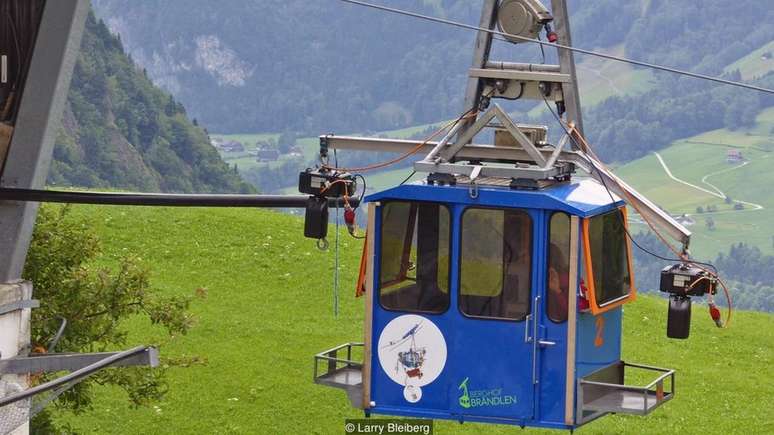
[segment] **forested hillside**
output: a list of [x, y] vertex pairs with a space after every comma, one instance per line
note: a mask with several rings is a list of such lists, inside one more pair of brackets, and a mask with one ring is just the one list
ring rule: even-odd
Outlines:
[[254, 188], [243, 182], [235, 170], [224, 163], [210, 143], [206, 131], [188, 118], [185, 108], [171, 96], [158, 89], [132, 61], [125, 53], [120, 39], [112, 34], [102, 22], [89, 15], [80, 56], [76, 65], [62, 127], [55, 149], [55, 157], [49, 177], [49, 184], [152, 191], [187, 192], [249, 192]]
[[[165, 1], [94, 0], [97, 11], [121, 36], [136, 60], [148, 69], [150, 76], [186, 104], [195, 116], [217, 133], [280, 132], [288, 129], [311, 136], [330, 131], [377, 131], [431, 122], [451, 117], [458, 113], [475, 33], [327, 0], [312, 2], [285, 0], [211, 2], [203, 0]], [[570, 0], [575, 44], [582, 47], [618, 51], [634, 58], [719, 75], [725, 67], [774, 39], [774, 15], [768, 3], [757, 0], [718, 0], [673, 2], [661, 0]], [[622, 135], [638, 135], [642, 127], [659, 127], [631, 110], [664, 97], [681, 98], [696, 94], [695, 87], [713, 89], [705, 83], [691, 84], [657, 73], [656, 93], [637, 100], [635, 96], [603, 111], [641, 123], [619, 122], [612, 127]], [[382, 4], [477, 24], [481, 0], [383, 0]], [[498, 43], [494, 56], [504, 59], [525, 48], [538, 62], [537, 49]], [[761, 102], [740, 91], [734, 106], [749, 111], [760, 108]], [[610, 126], [611, 116], [591, 114], [595, 130], [602, 131]], [[656, 116], [669, 129], [683, 123], [679, 120], [670, 121], [671, 111]], [[608, 134], [598, 136], [608, 144], [615, 140]], [[638, 148], [644, 141], [615, 147]], [[674, 99], [663, 104], [679, 109]], [[689, 128], [701, 128], [701, 122], [693, 122]], [[696, 101], [706, 96], [693, 96]]]

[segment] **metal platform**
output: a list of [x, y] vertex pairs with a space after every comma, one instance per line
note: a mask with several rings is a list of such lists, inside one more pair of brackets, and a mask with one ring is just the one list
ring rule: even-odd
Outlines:
[[[345, 390], [353, 407], [358, 408], [363, 408], [363, 399], [362, 362], [353, 361], [353, 348], [363, 348], [363, 343], [346, 343], [335, 348], [316, 354], [314, 360], [314, 382], [318, 384]], [[340, 358], [339, 355], [346, 352], [346, 358]], [[321, 372], [321, 366], [325, 368]]]
[[[578, 422], [582, 424], [597, 418], [607, 413], [619, 413], [639, 415], [645, 416], [674, 397], [674, 370], [635, 364], [630, 364], [620, 361], [609, 366], [599, 370], [583, 378], [578, 381]], [[645, 386], [638, 386], [626, 385], [626, 367], [660, 373], [657, 377]], [[669, 390], [665, 389], [665, 384], [668, 379]]]

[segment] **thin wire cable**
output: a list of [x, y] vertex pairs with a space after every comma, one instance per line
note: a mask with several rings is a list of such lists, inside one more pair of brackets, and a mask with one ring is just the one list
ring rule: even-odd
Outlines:
[[[607, 54], [560, 44], [543, 41], [467, 24], [455, 21], [417, 13], [395, 8], [374, 4], [358, 0], [337, 0], [342, 2], [415, 18], [448, 25], [460, 28], [488, 33], [506, 38], [516, 39], [523, 42], [527, 42], [571, 51], [582, 54], [630, 64], [652, 69], [668, 72], [694, 78], [771, 94], [774, 94], [774, 89], [770, 89], [734, 81], [660, 65]], [[515, 42], [506, 40], [509, 44]]]
[[335, 247], [334, 274], [334, 317], [338, 319], [339, 309], [339, 251], [340, 215], [340, 209], [337, 204], [336, 210]]
[[399, 185], [400, 186], [404, 185], [406, 183], [417, 173], [415, 169], [411, 174], [402, 181]]

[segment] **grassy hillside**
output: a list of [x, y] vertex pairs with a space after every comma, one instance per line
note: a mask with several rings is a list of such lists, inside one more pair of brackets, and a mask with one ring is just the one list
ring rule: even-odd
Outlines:
[[[106, 263], [110, 264], [119, 256], [134, 251], [153, 268], [153, 284], [171, 294], [192, 294], [198, 289], [206, 289], [207, 299], [195, 301], [193, 308], [198, 321], [191, 333], [162, 344], [161, 351], [165, 358], [201, 357], [202, 362], [170, 370], [168, 398], [152, 408], [128, 409], [126, 398], [117, 390], [100, 387], [94, 410], [85, 416], [57, 415], [80, 433], [151, 433], [158, 434], [205, 433], [341, 433], [344, 419], [361, 415], [350, 408], [343, 392], [314, 385], [311, 381], [312, 355], [326, 348], [362, 337], [362, 302], [352, 296], [360, 245], [344, 237], [341, 252], [341, 315], [333, 318], [332, 274], [333, 254], [320, 252], [302, 236], [302, 220], [289, 216], [265, 211], [241, 210], [96, 208], [85, 206], [75, 207], [72, 219], [84, 219], [102, 237]], [[666, 305], [661, 299], [644, 297], [626, 309], [625, 360], [677, 368], [677, 398], [647, 418], [612, 416], [588, 425], [582, 433], [772, 433], [770, 403], [773, 398], [774, 318], [768, 314], [737, 312], [731, 330], [717, 330], [701, 308], [696, 308], [693, 333], [690, 341], [670, 341], [665, 338]], [[441, 422], [436, 425], [436, 434], [514, 433], [513, 427]], [[147, 323], [129, 321], [130, 342], [155, 343], [165, 335]]]
[[740, 59], [727, 67], [724, 71], [729, 72], [739, 70], [742, 78], [748, 80], [763, 76], [774, 69], [774, 41], [771, 41], [760, 48], [755, 50], [748, 55]]
[[[659, 153], [675, 177], [697, 187], [692, 187], [674, 180], [669, 177], [655, 155], [651, 154], [618, 168], [617, 173], [648, 197], [674, 214], [690, 214], [697, 223], [690, 228], [695, 232], [693, 253], [705, 258], [713, 258], [721, 251], [725, 251], [732, 243], [745, 242], [759, 247], [764, 253], [774, 253], [774, 228], [770, 225], [774, 217], [774, 200], [770, 191], [774, 176], [769, 165], [774, 151], [774, 108], [770, 108], [757, 115], [755, 127], [733, 131], [721, 129], [678, 141]], [[744, 210], [736, 211], [722, 199], [698, 188], [717, 193], [712, 185], [736, 201], [745, 201]], [[740, 150], [747, 162], [730, 164], [726, 161], [727, 151], [732, 149]], [[697, 206], [706, 209], [710, 205], [717, 206], [718, 212], [697, 214]], [[715, 222], [715, 230], [708, 229], [706, 223], [709, 217]], [[751, 204], [758, 204], [764, 208], [759, 210]]]

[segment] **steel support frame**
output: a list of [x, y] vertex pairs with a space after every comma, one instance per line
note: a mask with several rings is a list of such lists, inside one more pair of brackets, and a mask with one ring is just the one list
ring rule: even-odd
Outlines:
[[[584, 134], [581, 105], [574, 54], [571, 50], [563, 49], [558, 49], [560, 73], [571, 76], [571, 82], [562, 84], [565, 105], [568, 121], [573, 123], [578, 131], [582, 134]], [[557, 43], [571, 48], [572, 44], [571, 30], [568, 9], [566, 0], [551, 0], [554, 28], [558, 36]]]
[[[84, 27], [89, 10], [89, 0], [48, 0], [44, 9], [13, 135], [5, 164], [0, 175], [0, 186], [16, 188], [39, 188], [44, 185], [52, 157], [54, 143], [67, 97], [73, 70], [77, 59]], [[38, 207], [36, 203], [0, 202], [0, 282], [13, 282], [21, 278]]]
[[[439, 144], [439, 142], [425, 142], [417, 140], [339, 136], [323, 136], [320, 140], [325, 140], [329, 149], [346, 150], [354, 150], [378, 152], [405, 153], [418, 148], [418, 153], [429, 152]], [[462, 161], [510, 162], [533, 161], [532, 156], [523, 149], [515, 147], [477, 144], [469, 144], [461, 147], [455, 155], [456, 159]], [[553, 158], [556, 148], [548, 146], [535, 149], [546, 159], [553, 159], [560, 162], [576, 162], [579, 158], [577, 152], [563, 150]]]
[[[489, 59], [493, 37], [492, 33], [483, 31], [479, 31], [476, 39], [472, 64], [471, 68], [476, 69], [480, 69], [485, 67]], [[481, 80], [477, 77], [469, 77], [466, 89], [464, 108], [465, 112], [471, 111], [477, 108], [482, 94], [482, 89]], [[497, 19], [497, 12], [499, 5], [499, 0], [484, 0], [479, 27], [490, 30], [494, 30]], [[462, 123], [463, 127], [458, 138], [463, 134], [467, 128], [473, 124], [476, 120], [464, 120]]]
[[[44, 373], [50, 373], [64, 371], [73, 372], [120, 354], [120, 352], [104, 352], [100, 353], [75, 353], [45, 354], [26, 357], [16, 357], [0, 361], [0, 375], [15, 374]], [[159, 363], [159, 354], [157, 348], [147, 347], [144, 352], [111, 364], [111, 367], [119, 367], [142, 366], [157, 367]]]

